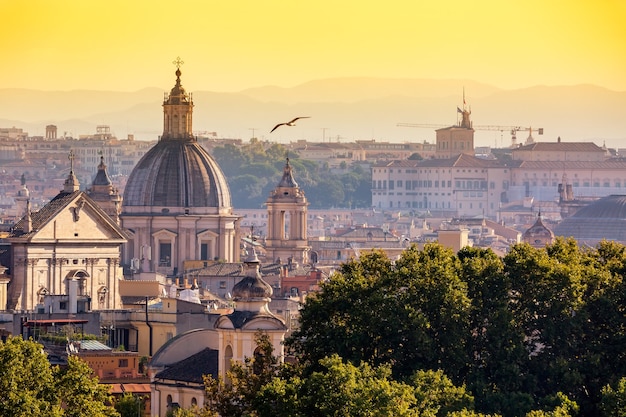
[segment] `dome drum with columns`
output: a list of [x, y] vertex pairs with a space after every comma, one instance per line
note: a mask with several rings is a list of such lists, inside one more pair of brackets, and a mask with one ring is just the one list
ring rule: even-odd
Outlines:
[[134, 258], [140, 261], [141, 272], [159, 272], [170, 276], [183, 271], [183, 262], [187, 260], [220, 260], [231, 262], [239, 260], [238, 227], [240, 218], [233, 213], [230, 191], [225, 177], [220, 167], [212, 157], [197, 141], [192, 132], [193, 101], [191, 94], [187, 94], [181, 84], [180, 61], [176, 61], [176, 83], [163, 102], [164, 125], [162, 135], [157, 144], [146, 153], [134, 168], [125, 187], [121, 217], [122, 225], [131, 231], [131, 239], [124, 249], [123, 259], [124, 265], [129, 266]]

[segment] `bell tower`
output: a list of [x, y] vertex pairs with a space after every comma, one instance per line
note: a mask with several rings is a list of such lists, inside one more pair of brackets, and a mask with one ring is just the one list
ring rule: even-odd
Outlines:
[[268, 211], [268, 223], [266, 243], [267, 258], [275, 261], [280, 258], [283, 263], [288, 260], [302, 264], [308, 263], [308, 253], [310, 249], [307, 237], [307, 212], [308, 202], [303, 192], [294, 179], [292, 168], [287, 157], [282, 178], [278, 185], [271, 193], [266, 203]]
[[121, 221], [119, 217], [121, 210], [122, 197], [114, 186], [108, 174], [106, 165], [104, 162], [104, 156], [101, 156], [101, 161], [98, 167], [97, 173], [93, 180], [91, 188], [87, 190], [88, 195], [119, 225]]

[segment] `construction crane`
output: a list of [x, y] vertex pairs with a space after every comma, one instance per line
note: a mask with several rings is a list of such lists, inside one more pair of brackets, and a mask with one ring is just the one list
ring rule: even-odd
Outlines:
[[[489, 125], [479, 125], [477, 126], [472, 126], [474, 130], [498, 131], [503, 132], [510, 132], [512, 138], [511, 147], [517, 147], [517, 132], [522, 131], [529, 131], [529, 136], [525, 144], [533, 143], [534, 141], [532, 134], [534, 130], [539, 135], [543, 135], [543, 128], [534, 129], [531, 127], [509, 126]], [[459, 125], [427, 124], [403, 123], [397, 123], [398, 127], [428, 128], [434, 128], [436, 129], [450, 127], [461, 127]]]
[[534, 129], [531, 127], [509, 126], [483, 125], [481, 126], [474, 126], [474, 130], [500, 131], [501, 132], [508, 131], [511, 135], [511, 146], [512, 148], [517, 146], [517, 132], [524, 131], [528, 131], [529, 135], [527, 139], [525, 144], [529, 144], [534, 143], [534, 139], [532, 136], [533, 131], [537, 132], [538, 135], [543, 135], [543, 128], [538, 128]]

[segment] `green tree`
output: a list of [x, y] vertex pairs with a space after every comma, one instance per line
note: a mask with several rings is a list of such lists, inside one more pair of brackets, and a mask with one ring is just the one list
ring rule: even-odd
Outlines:
[[467, 354], [471, 364], [466, 381], [468, 387], [474, 394], [477, 408], [487, 412], [524, 410], [532, 406], [532, 397], [520, 395], [523, 379], [521, 377], [528, 355], [524, 345], [524, 334], [516, 328], [514, 315], [509, 306], [511, 288], [508, 276], [504, 272], [504, 262], [492, 250], [467, 247], [459, 251], [458, 256], [461, 263], [461, 276], [468, 288], [468, 296], [471, 301]]
[[471, 394], [467, 392], [464, 386], [455, 386], [452, 382], [441, 370], [435, 371], [430, 370], [428, 371], [418, 371], [409, 379], [409, 384], [414, 387], [414, 393], [417, 403], [416, 409], [419, 411], [419, 415], [435, 415], [438, 417], [443, 417], [454, 411], [473, 410], [474, 406], [474, 400]]
[[120, 417], [139, 417], [143, 415], [143, 406], [141, 398], [126, 391], [123, 396], [116, 401], [114, 406], [116, 410], [120, 415]]
[[458, 277], [458, 261], [452, 252], [436, 244], [428, 244], [422, 252], [415, 245], [405, 250], [395, 264], [382, 252], [375, 251], [343, 264], [330, 280], [322, 285], [321, 291], [309, 298], [301, 311], [300, 325], [287, 342], [305, 360], [314, 367], [322, 358], [336, 354], [354, 364], [364, 361], [376, 366], [390, 363], [396, 377], [409, 376], [417, 369], [440, 369], [459, 378], [467, 369], [467, 359], [465, 351], [469, 306], [465, 285]]
[[547, 397], [543, 400], [543, 409], [533, 410], [527, 413], [525, 417], [569, 417], [576, 416], [579, 411], [579, 406], [565, 395], [559, 392], [555, 395]]
[[407, 374], [419, 369], [444, 370], [445, 374], [457, 383], [463, 380], [468, 370], [467, 366], [469, 361], [466, 349], [469, 334], [470, 302], [467, 292], [467, 284], [461, 280], [459, 272], [460, 266], [458, 259], [451, 250], [439, 244], [431, 243], [424, 246], [422, 251], [415, 244], [407, 248], [395, 263], [397, 274], [396, 280], [403, 290], [398, 295], [402, 308], [409, 313], [404, 322], [403, 332], [406, 338], [412, 337], [412, 333], [421, 333], [422, 336], [411, 344], [411, 348], [403, 351], [403, 356], [411, 358], [405, 361], [402, 373]]
[[391, 362], [396, 352], [396, 341], [394, 337], [400, 324], [396, 307], [397, 299], [394, 295], [392, 267], [390, 259], [381, 251], [362, 254], [359, 260], [353, 259], [341, 265], [338, 270], [327, 282], [323, 283], [321, 291], [308, 297], [306, 303], [300, 313], [300, 325], [287, 342], [295, 351], [301, 359], [314, 368], [325, 358], [335, 354], [355, 364], [366, 361], [376, 366]]
[[273, 379], [280, 372], [279, 359], [273, 355], [273, 347], [267, 334], [258, 331], [255, 337], [257, 347], [255, 357], [246, 358], [244, 363], [233, 362], [226, 374], [226, 380], [208, 375], [204, 377], [206, 400], [205, 409], [211, 412], [217, 412], [221, 417], [254, 416], [262, 399], [258, 394], [262, 387]]
[[55, 387], [51, 367], [41, 345], [30, 340], [26, 341], [19, 337], [10, 337], [4, 342], [0, 342], [0, 415], [5, 416], [25, 417], [36, 416], [61, 416], [62, 414]]
[[358, 367], [350, 363], [344, 363], [337, 355], [320, 360], [321, 369], [311, 374], [302, 384], [299, 397], [302, 416], [321, 417], [327, 416], [346, 417], [366, 417], [417, 416], [421, 415], [415, 407], [415, 399], [411, 386], [391, 380], [391, 373], [389, 367], [383, 366], [374, 368], [366, 363], [361, 363]]
[[119, 416], [119, 414], [111, 404], [112, 399], [109, 393], [109, 387], [106, 385], [100, 385], [91, 368], [81, 359], [75, 356], [68, 356], [68, 363], [66, 367], [60, 368], [55, 368], [53, 374], [56, 389], [64, 409], [63, 415], [69, 417], [110, 417]]
[[211, 154], [218, 163], [220, 167], [228, 179], [229, 178], [238, 175], [240, 167], [247, 165], [250, 161], [249, 156], [245, 155], [242, 149], [232, 144], [226, 144], [223, 146], [215, 147]]
[[6, 342], [0, 342], [0, 416], [28, 416], [109, 417], [120, 416], [110, 404], [111, 400], [107, 386], [98, 384], [98, 380], [92, 376], [92, 371], [85, 362], [74, 356], [68, 357], [68, 364], [66, 368], [51, 367], [43, 350], [43, 346], [31, 340], [25, 341], [20, 337], [9, 337]]
[[621, 378], [614, 389], [611, 385], [605, 386], [602, 390], [602, 396], [599, 408], [603, 417], [626, 417], [626, 378]]

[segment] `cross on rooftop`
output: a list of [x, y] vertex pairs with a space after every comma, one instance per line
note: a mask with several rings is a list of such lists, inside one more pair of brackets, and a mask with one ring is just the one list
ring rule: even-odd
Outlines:
[[72, 149], [71, 148], [68, 155], [68, 159], [70, 160], [70, 171], [73, 172], [73, 165], [75, 157], [75, 155]]
[[177, 69], [179, 69], [182, 64], [183, 66], [184, 62], [180, 57], [177, 57], [176, 60], [173, 61], [173, 64], [177, 66]]

